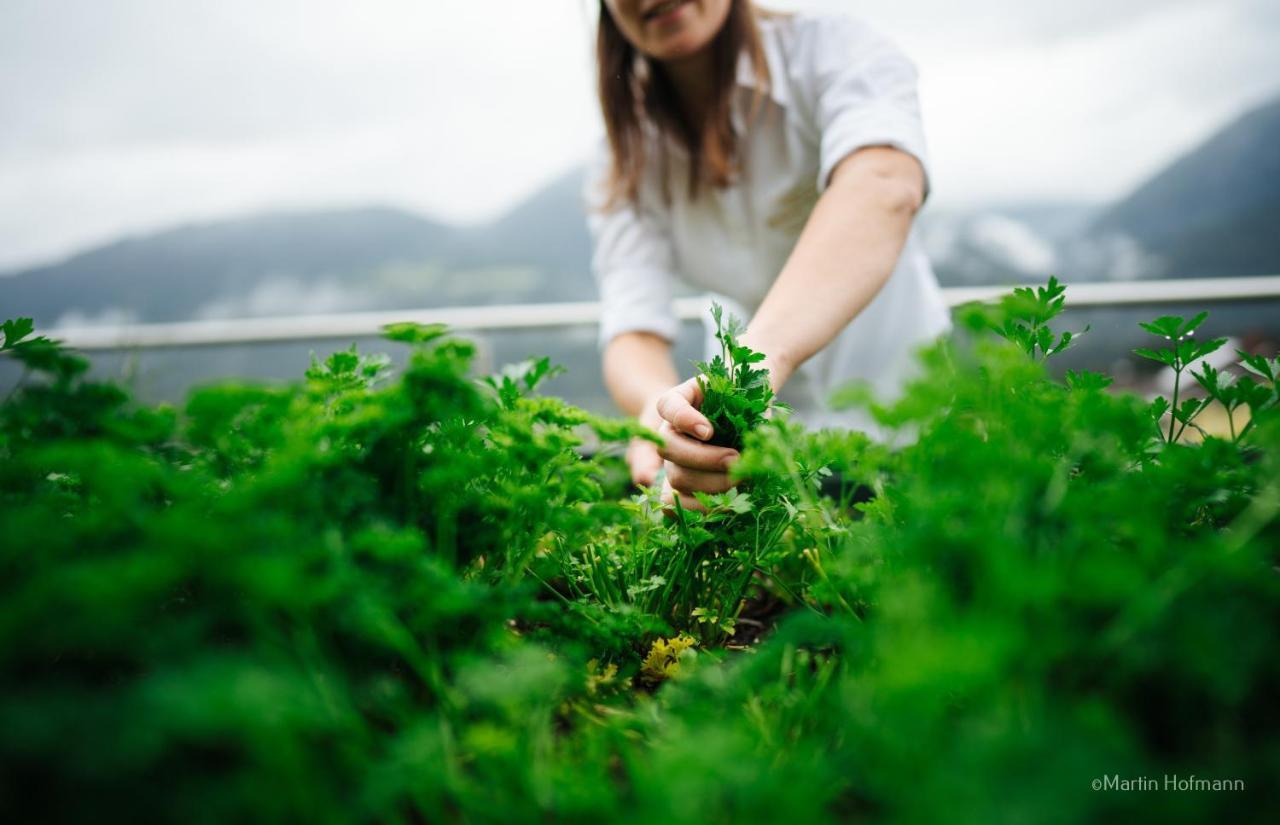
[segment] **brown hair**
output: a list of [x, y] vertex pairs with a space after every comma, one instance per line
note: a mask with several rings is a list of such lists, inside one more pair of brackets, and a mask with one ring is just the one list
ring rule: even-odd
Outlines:
[[[703, 124], [689, 123], [672, 84], [660, 64], [639, 52], [623, 35], [602, 0], [597, 40], [598, 93], [611, 153], [611, 170], [606, 186], [606, 208], [637, 198], [646, 158], [643, 128], [645, 119], [673, 137], [687, 150], [690, 159], [688, 185], [691, 198], [706, 184], [721, 188], [730, 185], [739, 165], [738, 138], [731, 121], [732, 98], [740, 54], [747, 53], [759, 84], [753, 114], [769, 81], [769, 71], [757, 22], [757, 12], [750, 0], [733, 0], [728, 17], [710, 47], [713, 51], [714, 93]], [[658, 146], [664, 193], [669, 197], [668, 166], [664, 144]]]

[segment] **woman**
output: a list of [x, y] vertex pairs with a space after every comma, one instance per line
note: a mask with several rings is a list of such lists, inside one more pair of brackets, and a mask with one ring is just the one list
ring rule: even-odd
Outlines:
[[831, 390], [856, 380], [868, 381], [882, 398], [897, 393], [912, 366], [914, 350], [948, 328], [948, 314], [934, 276], [910, 227], [929, 190], [914, 66], [899, 50], [858, 21], [838, 16], [778, 15], [760, 12], [747, 0], [602, 0], [597, 50], [599, 91], [609, 146], [588, 181], [589, 222], [595, 245], [593, 265], [604, 309], [601, 330], [605, 382], [618, 405], [662, 435], [664, 447], [637, 440], [627, 452], [632, 478], [651, 485], [665, 465], [664, 497], [694, 506], [693, 491], [720, 492], [730, 487], [726, 470], [738, 454], [704, 442], [712, 435], [695, 378], [680, 383], [670, 350], [679, 326], [670, 302], [673, 278], [710, 292], [750, 320], [743, 341], [765, 355], [774, 388], [805, 424], [874, 428], [865, 415], [833, 412], [825, 403]]

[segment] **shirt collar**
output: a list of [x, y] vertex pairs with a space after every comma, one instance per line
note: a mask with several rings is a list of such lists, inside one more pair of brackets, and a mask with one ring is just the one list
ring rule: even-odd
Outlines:
[[780, 106], [786, 107], [790, 101], [786, 91], [786, 85], [783, 81], [785, 68], [776, 40], [774, 27], [767, 22], [761, 21], [759, 25], [762, 47], [770, 77], [769, 88], [766, 90], [761, 79], [757, 77], [750, 55], [745, 51], [739, 55], [735, 83], [740, 87], [756, 92], [767, 91], [768, 97]]

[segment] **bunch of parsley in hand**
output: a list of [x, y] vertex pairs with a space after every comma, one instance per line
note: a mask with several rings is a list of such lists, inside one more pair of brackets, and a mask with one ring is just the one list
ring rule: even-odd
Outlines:
[[700, 411], [711, 422], [714, 432], [708, 443], [718, 446], [742, 449], [744, 435], [764, 421], [774, 400], [768, 369], [752, 367], [765, 360], [765, 355], [739, 343], [739, 339], [745, 328], [741, 320], [732, 315], [725, 319], [722, 307], [713, 303], [711, 312], [716, 325], [716, 338], [720, 343], [721, 353], [708, 362], [694, 362], [700, 374], [698, 381], [703, 397]]

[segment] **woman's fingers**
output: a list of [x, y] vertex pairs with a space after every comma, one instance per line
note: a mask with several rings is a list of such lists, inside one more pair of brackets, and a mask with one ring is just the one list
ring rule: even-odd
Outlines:
[[674, 517], [674, 501], [678, 497], [682, 508], [687, 510], [706, 511], [693, 495], [680, 492], [672, 488], [670, 481], [665, 479], [660, 496], [661, 502], [666, 506], [664, 512], [669, 517]]
[[660, 416], [678, 432], [687, 434], [705, 441], [713, 435], [713, 429], [711, 423], [698, 409], [702, 402], [702, 389], [695, 377], [678, 385], [660, 396], [657, 402], [657, 410]]
[[674, 490], [685, 493], [701, 492], [715, 494], [725, 492], [735, 486], [725, 471], [711, 472], [691, 469], [668, 461], [665, 466], [666, 470], [666, 479]]
[[657, 445], [643, 439], [634, 439], [630, 444], [626, 453], [626, 459], [633, 483], [642, 486], [650, 486], [655, 482], [663, 464], [663, 460], [658, 451]]
[[699, 510], [703, 509], [692, 492], [721, 493], [732, 488], [726, 470], [740, 456], [736, 450], [706, 444], [705, 440], [712, 437], [713, 429], [710, 422], [698, 409], [703, 400], [701, 387], [694, 377], [671, 389], [658, 398], [655, 407], [661, 419], [658, 431], [664, 442], [656, 454], [666, 460], [662, 499], [669, 506], [678, 498], [683, 507]]
[[664, 421], [658, 431], [665, 444], [657, 452], [668, 461], [690, 469], [711, 472], [724, 472], [739, 455], [737, 451], [730, 448], [709, 445], [677, 432], [669, 421]]

